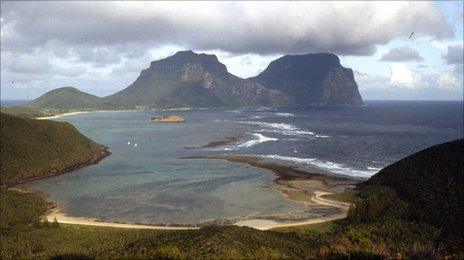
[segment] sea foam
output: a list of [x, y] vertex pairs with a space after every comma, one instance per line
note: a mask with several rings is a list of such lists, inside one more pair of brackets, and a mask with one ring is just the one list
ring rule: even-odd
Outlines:
[[278, 133], [284, 135], [309, 135], [313, 136], [315, 135], [313, 132], [301, 129], [293, 125], [284, 123], [272, 123], [257, 121], [241, 121], [237, 123], [256, 125], [262, 127], [263, 127], [262, 132], [273, 132]]
[[376, 169], [370, 169], [364, 170], [354, 169], [343, 164], [327, 161], [323, 161], [319, 159], [315, 158], [303, 158], [284, 156], [274, 154], [270, 155], [257, 155], [263, 158], [290, 162], [302, 165], [312, 166], [337, 174], [349, 176], [356, 177], [368, 178], [374, 174], [379, 170]]
[[256, 138], [245, 142], [238, 145], [236, 146], [239, 147], [250, 147], [264, 142], [273, 141], [277, 141], [278, 139], [276, 138], [268, 137], [258, 133], [254, 133], [253, 136]]
[[287, 113], [279, 112], [274, 114], [275, 116], [284, 117], [292, 117], [296, 116], [292, 113]]

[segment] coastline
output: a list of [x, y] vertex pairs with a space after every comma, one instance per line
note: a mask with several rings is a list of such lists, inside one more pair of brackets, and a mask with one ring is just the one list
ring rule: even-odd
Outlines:
[[253, 167], [271, 170], [277, 177], [273, 182], [273, 187], [281, 192], [286, 199], [296, 202], [305, 204], [326, 206], [336, 208], [338, 212], [325, 214], [320, 217], [301, 219], [294, 221], [278, 221], [268, 218], [244, 218], [235, 222], [234, 225], [242, 226], [246, 226], [261, 230], [266, 230], [281, 227], [288, 227], [319, 223], [346, 218], [351, 204], [343, 202], [325, 198], [323, 196], [342, 191], [353, 187], [360, 181], [343, 177], [315, 172], [311, 172], [300, 170], [293, 166], [287, 166], [268, 161], [265, 158], [252, 156], [199, 156], [197, 157], [182, 157], [179, 159], [203, 159], [224, 160], [235, 163], [245, 163]]
[[279, 222], [271, 220], [265, 219], [250, 219], [238, 221], [233, 225], [251, 227], [260, 230], [267, 230], [275, 228], [286, 227], [290, 227], [321, 223], [346, 218], [347, 216], [350, 204], [333, 200], [326, 199], [321, 197], [327, 195], [334, 193], [329, 192], [319, 191], [315, 191], [313, 196], [311, 197], [311, 201], [317, 204], [336, 207], [343, 210], [339, 213], [335, 214], [329, 214], [329, 215], [316, 218], [312, 218], [304, 220], [289, 222]]
[[[246, 226], [261, 230], [265, 230], [275, 228], [296, 226], [319, 223], [345, 218], [348, 212], [350, 204], [323, 198], [323, 196], [352, 187], [360, 181], [329, 174], [324, 174], [319, 171], [304, 171], [292, 166], [288, 166], [269, 161], [265, 158], [252, 156], [195, 156], [193, 157], [182, 157], [178, 159], [209, 159], [224, 160], [235, 163], [245, 163], [251, 166], [270, 170], [278, 177], [273, 180], [272, 187], [280, 191], [286, 199], [305, 204], [326, 206], [335, 208], [337, 212], [324, 213], [320, 216], [308, 218], [294, 213], [289, 213], [290, 218], [282, 219], [278, 215], [260, 216], [253, 215], [221, 220], [220, 219], [202, 223], [182, 225], [178, 224], [147, 224], [110, 221], [103, 221], [98, 219], [83, 217], [73, 217], [61, 212], [59, 206], [55, 203], [53, 208], [47, 212], [46, 217], [48, 221], [52, 221], [56, 218], [58, 223], [123, 228], [177, 230], [197, 229], [209, 225], [227, 225]], [[89, 165], [96, 164], [110, 154], [107, 147], [102, 146], [101, 152], [86, 163], [70, 167], [58, 172], [51, 172], [47, 175], [28, 179], [8, 186], [9, 187], [28, 182], [52, 177], [72, 171]], [[235, 137], [226, 137], [220, 140], [209, 143], [200, 147], [212, 147], [221, 146], [239, 139]], [[116, 112], [116, 110], [100, 110], [98, 111], [85, 111], [66, 113], [41, 119], [57, 118], [62, 116], [98, 112]]]
[[[339, 213], [316, 218], [304, 219], [295, 221], [279, 222], [274, 220], [262, 218], [244, 218], [235, 222], [231, 225], [240, 226], [244, 226], [254, 228], [260, 230], [267, 230], [282, 227], [289, 227], [319, 223], [341, 219], [346, 217], [350, 206], [350, 204], [321, 197], [333, 193], [321, 191], [315, 191], [313, 196], [311, 197], [311, 201], [319, 205], [335, 206], [343, 210]], [[184, 226], [180, 225], [156, 225], [132, 223], [103, 221], [93, 218], [76, 217], [70, 216], [60, 212], [59, 206], [54, 206], [45, 216], [50, 223], [56, 219], [59, 223], [67, 224], [107, 227], [122, 228], [143, 229], [166, 230], [194, 230], [206, 226], [201, 224]], [[15, 189], [24, 192], [31, 192], [26, 190]]]
[[37, 120], [46, 120], [60, 118], [60, 117], [74, 115], [92, 113], [96, 113], [115, 112], [131, 112], [144, 111], [142, 110], [138, 110], [134, 109], [132, 110], [94, 110], [82, 111], [68, 112], [51, 116], [40, 117], [34, 118]]
[[[185, 157], [181, 159], [217, 159], [226, 160], [237, 163], [246, 163], [253, 166], [271, 170], [278, 176], [274, 181], [274, 187], [269, 187], [279, 189], [286, 199], [305, 204], [312, 205], [326, 206], [336, 208], [336, 212], [323, 214], [322, 216], [295, 220], [293, 221], [280, 221], [270, 217], [261, 217], [252, 215], [231, 219], [213, 221], [188, 225], [172, 224], [149, 224], [111, 221], [105, 221], [93, 218], [81, 217], [74, 217], [61, 212], [59, 205], [53, 202], [48, 201], [52, 206], [46, 214], [47, 221], [52, 222], [55, 218], [59, 223], [68, 224], [120, 228], [172, 230], [187, 230], [198, 229], [205, 226], [212, 225], [226, 225], [245, 226], [261, 230], [267, 230], [282, 227], [289, 227], [319, 223], [341, 219], [346, 217], [351, 204], [330, 199], [323, 197], [335, 192], [341, 187], [351, 186], [357, 183], [356, 181], [344, 178], [329, 176], [323, 174], [307, 172], [296, 169], [291, 166], [286, 166], [267, 161], [263, 158], [247, 156], [220, 156], [218, 157]], [[37, 193], [37, 191], [27, 190], [16, 188], [11, 188], [23, 192], [33, 192]]]

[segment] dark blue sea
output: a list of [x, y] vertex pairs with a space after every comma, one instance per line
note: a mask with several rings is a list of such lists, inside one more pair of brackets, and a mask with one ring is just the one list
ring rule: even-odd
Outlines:
[[[55, 120], [70, 122], [86, 135], [96, 141], [109, 147], [113, 154], [98, 164], [52, 178], [31, 183], [24, 186], [41, 190], [60, 203], [65, 213], [75, 216], [82, 216], [108, 220], [153, 223], [193, 223], [219, 219], [282, 213], [301, 210], [303, 205], [288, 200], [278, 191], [270, 187], [275, 175], [268, 170], [251, 167], [247, 165], [217, 160], [197, 159], [178, 159], [185, 156], [220, 155], [252, 155], [310, 170], [318, 169], [327, 174], [343, 175], [351, 178], [366, 179], [382, 168], [404, 157], [427, 147], [463, 137], [463, 102], [368, 101], [364, 107], [341, 108], [324, 107], [281, 109], [263, 107], [250, 109], [203, 109], [164, 111], [126, 112], [97, 112], [62, 117]], [[174, 114], [184, 117], [187, 122], [183, 124], [153, 124], [148, 121], [152, 116]], [[205, 144], [225, 137], [238, 137], [239, 141], [220, 147], [200, 148]]]

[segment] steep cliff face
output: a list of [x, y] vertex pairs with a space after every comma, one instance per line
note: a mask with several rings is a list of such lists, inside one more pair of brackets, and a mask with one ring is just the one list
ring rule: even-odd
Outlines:
[[336, 55], [327, 53], [316, 53], [318, 54], [295, 55], [286, 55], [270, 63], [268, 67], [261, 73], [258, 76], [248, 79], [257, 82], [271, 89], [275, 89], [287, 94], [295, 100], [297, 104], [302, 106], [313, 105], [354, 106], [363, 104], [352, 70], [341, 66], [339, 58]]
[[229, 73], [225, 65], [219, 62], [215, 55], [199, 54], [189, 51], [181, 51], [167, 58], [151, 62], [150, 67], [142, 71], [137, 79], [125, 89], [107, 97], [101, 98], [67, 87], [53, 90], [27, 105], [32, 108], [58, 110], [101, 109], [136, 108], [140, 107], [155, 108], [200, 107], [278, 106], [311, 106], [316, 105], [345, 106], [362, 105], [363, 103], [351, 69], [344, 68], [336, 55], [324, 53], [301, 55], [286, 55], [270, 63], [267, 69], [257, 76], [249, 79], [243, 79]]
[[135, 106], [158, 107], [211, 107], [234, 106], [278, 105], [291, 105], [292, 101], [287, 95], [277, 90], [270, 90], [257, 83], [247, 81], [228, 73], [226, 66], [218, 61], [216, 55], [198, 54], [191, 51], [183, 51], [167, 58], [152, 62], [149, 68], [143, 70], [135, 82], [125, 89], [105, 98], [106, 101], [128, 107]]

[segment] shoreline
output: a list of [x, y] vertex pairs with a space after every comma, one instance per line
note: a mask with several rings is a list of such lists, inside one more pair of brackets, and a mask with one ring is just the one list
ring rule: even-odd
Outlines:
[[68, 112], [59, 114], [51, 115], [53, 116], [38, 117], [34, 119], [39, 120], [46, 120], [58, 118], [65, 116], [76, 115], [80, 114], [95, 113], [115, 112], [132, 112], [145, 111], [143, 110], [139, 110], [135, 109], [131, 110], [126, 110], [122, 109], [124, 110], [91, 110], [85, 111], [87, 110], [82, 111]]
[[[182, 157], [178, 159], [209, 159], [224, 160], [234, 163], [245, 163], [251, 166], [272, 171], [278, 177], [273, 180], [273, 185], [267, 187], [279, 190], [286, 199], [302, 204], [325, 206], [335, 208], [336, 212], [323, 213], [319, 216], [309, 218], [303, 215], [312, 211], [306, 210], [298, 212], [289, 212], [285, 219], [276, 214], [265, 216], [253, 215], [214, 220], [206, 222], [185, 225], [173, 223], [167, 224], [162, 223], [158, 224], [138, 223], [111, 221], [105, 221], [93, 218], [81, 217], [73, 217], [61, 212], [59, 207], [56, 203], [47, 201], [55, 206], [48, 210], [45, 216], [49, 222], [56, 219], [59, 223], [94, 226], [122, 228], [147, 229], [170, 230], [184, 230], [197, 229], [211, 225], [227, 225], [246, 226], [261, 230], [266, 230], [274, 228], [298, 226], [325, 222], [345, 218], [349, 210], [350, 204], [321, 197], [323, 196], [352, 187], [359, 182], [359, 180], [333, 175], [321, 173], [326, 171], [307, 171], [301, 170], [294, 166], [283, 165], [261, 157], [253, 156], [231, 156], [202, 156]], [[57, 172], [52, 172], [43, 176], [28, 179], [6, 186], [10, 187], [28, 182], [52, 177], [97, 163], [110, 154], [107, 147], [102, 146], [101, 152], [85, 163], [70, 167]], [[238, 137], [225, 137], [202, 146], [202, 147], [221, 146], [227, 143], [237, 141]], [[82, 111], [58, 115], [53, 118], [69, 115], [98, 112], [109, 112], [107, 111]], [[31, 192], [26, 190], [22, 192]]]
[[335, 208], [339, 211], [336, 213], [326, 213], [319, 217], [302, 219], [294, 221], [278, 221], [268, 218], [250, 218], [236, 221], [233, 225], [246, 226], [261, 230], [266, 230], [281, 227], [288, 227], [319, 223], [346, 218], [351, 204], [331, 199], [323, 198], [323, 196], [342, 191], [353, 187], [361, 181], [340, 176], [328, 175], [321, 173], [304, 171], [292, 166], [288, 166], [269, 161], [262, 157], [248, 156], [239, 156], [231, 155], [229, 156], [208, 156], [182, 157], [179, 159], [207, 159], [224, 160], [235, 163], [245, 163], [251, 166], [271, 170], [277, 177], [273, 181], [274, 188], [280, 191], [286, 199], [299, 203], [327, 206]]
[[197, 229], [200, 227], [190, 226], [169, 226], [142, 224], [131, 223], [102, 221], [94, 218], [75, 217], [69, 216], [63, 213], [60, 213], [59, 206], [56, 206], [50, 210], [45, 217], [50, 223], [56, 219], [58, 223], [66, 224], [83, 225], [89, 226], [110, 227], [119, 228], [142, 229], [169, 230], [188, 230]]
[[203, 159], [224, 160], [235, 163], [244, 163], [254, 167], [271, 170], [278, 177], [273, 181], [278, 184], [282, 181], [311, 179], [312, 180], [320, 180], [328, 187], [340, 185], [354, 185], [362, 181], [353, 178], [332, 174], [323, 170], [311, 172], [299, 169], [295, 166], [283, 165], [258, 156], [242, 155], [222, 155], [218, 156], [191, 156], [181, 157], [178, 159]]
[[[292, 221], [280, 221], [273, 217], [246, 216], [222, 220], [220, 219], [212, 221], [200, 223], [183, 225], [174, 223], [168, 224], [150, 224], [110, 221], [105, 221], [93, 218], [81, 217], [73, 217], [61, 212], [58, 204], [48, 201], [52, 206], [47, 212], [45, 216], [50, 223], [56, 219], [59, 223], [68, 224], [105, 227], [142, 229], [163, 230], [190, 230], [213, 225], [230, 225], [251, 227], [260, 230], [267, 230], [282, 227], [290, 227], [320, 223], [346, 218], [351, 204], [326, 198], [324, 196], [331, 194], [341, 186], [350, 186], [358, 183], [354, 180], [303, 171], [291, 166], [286, 166], [267, 161], [263, 158], [247, 156], [219, 156], [217, 157], [185, 157], [181, 159], [219, 159], [237, 163], [246, 163], [254, 167], [258, 167], [271, 170], [278, 177], [273, 180], [275, 187], [269, 187], [278, 189], [286, 199], [305, 204], [325, 206], [336, 208], [338, 212], [332, 213], [326, 213], [317, 217], [300, 219]], [[13, 188], [22, 192], [31, 192], [38, 193], [36, 191]]]
[[[331, 221], [346, 218], [350, 205], [350, 204], [321, 197], [332, 193], [331, 192], [315, 191], [315, 195], [311, 197], [311, 201], [319, 205], [324, 205], [331, 206], [343, 209], [340, 213], [321, 216], [321, 217], [305, 219], [294, 221], [279, 222], [274, 220], [263, 218], [253, 218], [247, 219], [246, 217], [231, 224], [235, 226], [244, 226], [254, 228], [260, 230], [266, 230], [283, 227], [289, 227], [313, 224]], [[76, 217], [69, 216], [59, 211], [59, 206], [54, 206], [45, 216], [49, 222], [53, 222], [55, 218], [58, 223], [67, 224], [92, 226], [120, 228], [142, 229], [163, 230], [196, 230], [209, 225], [202, 224], [192, 225], [155, 225], [112, 221], [114, 222], [98, 220], [94, 218]], [[16, 189], [22, 192], [29, 192], [31, 191]]]
[[321, 223], [345, 218], [347, 216], [350, 204], [333, 200], [321, 197], [327, 195], [334, 193], [329, 192], [319, 191], [315, 191], [313, 196], [311, 197], [311, 201], [312, 201], [319, 205], [323, 205], [335, 207], [342, 209], [342, 212], [335, 214], [330, 214], [326, 216], [325, 215], [320, 217], [297, 221], [289, 222], [278, 222], [273, 220], [263, 219], [255, 218], [257, 219], [250, 219], [238, 221], [233, 224], [237, 226], [242, 226], [251, 227], [260, 230], [267, 230], [275, 228], [287, 227], [291, 227], [305, 225]]

